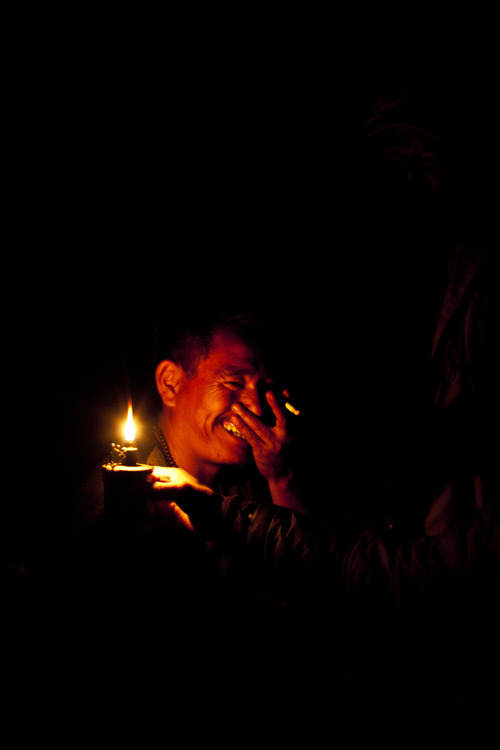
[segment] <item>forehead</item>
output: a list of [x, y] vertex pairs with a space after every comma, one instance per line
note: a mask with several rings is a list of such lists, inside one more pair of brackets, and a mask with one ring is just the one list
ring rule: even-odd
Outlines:
[[265, 374], [261, 357], [257, 349], [250, 345], [237, 335], [229, 331], [219, 331], [214, 335], [208, 357], [200, 363], [200, 368], [213, 374], [218, 375], [241, 372], [243, 374]]

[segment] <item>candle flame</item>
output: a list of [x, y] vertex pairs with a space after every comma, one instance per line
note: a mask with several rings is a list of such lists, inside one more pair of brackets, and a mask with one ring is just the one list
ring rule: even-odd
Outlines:
[[124, 433], [125, 439], [128, 443], [132, 443], [135, 438], [135, 427], [133, 417], [132, 406], [129, 402], [128, 409], [128, 413], [127, 420], [125, 424]]

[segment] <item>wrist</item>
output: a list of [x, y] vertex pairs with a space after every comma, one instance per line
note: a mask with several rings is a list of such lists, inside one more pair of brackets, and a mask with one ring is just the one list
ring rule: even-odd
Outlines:
[[294, 478], [293, 474], [290, 470], [289, 472], [281, 474], [268, 479], [268, 482], [270, 489], [283, 490], [288, 489], [292, 487], [294, 483]]
[[293, 510], [305, 513], [306, 509], [297, 486], [293, 473], [290, 472], [279, 477], [268, 480], [268, 484], [272, 500], [275, 505], [286, 507]]

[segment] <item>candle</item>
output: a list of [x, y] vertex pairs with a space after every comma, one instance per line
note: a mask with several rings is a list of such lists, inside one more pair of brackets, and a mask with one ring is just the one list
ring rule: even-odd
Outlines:
[[105, 488], [104, 505], [105, 515], [116, 519], [133, 521], [145, 516], [146, 508], [146, 499], [149, 486], [146, 481], [147, 477], [153, 470], [153, 466], [137, 463], [138, 449], [134, 443], [136, 432], [131, 402], [129, 403], [127, 417], [123, 432], [126, 444], [124, 446], [112, 444], [113, 456], [109, 463], [103, 466]]

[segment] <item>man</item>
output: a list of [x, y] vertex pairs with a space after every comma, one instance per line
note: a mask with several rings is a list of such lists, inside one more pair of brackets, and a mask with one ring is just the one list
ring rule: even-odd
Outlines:
[[258, 326], [244, 317], [220, 315], [212, 321], [184, 326], [167, 346], [168, 356], [162, 356], [164, 344], [159, 345], [159, 359], [155, 373], [156, 385], [161, 401], [161, 411], [154, 433], [157, 441], [146, 460], [150, 465], [179, 467], [195, 477], [202, 484], [228, 492], [233, 479], [245, 478], [248, 492], [248, 480], [254, 467], [259, 474], [254, 479], [259, 487], [265, 479], [272, 503], [300, 511], [305, 510], [288, 457], [290, 438], [285, 412], [273, 390], [274, 382], [266, 367], [260, 348]]

